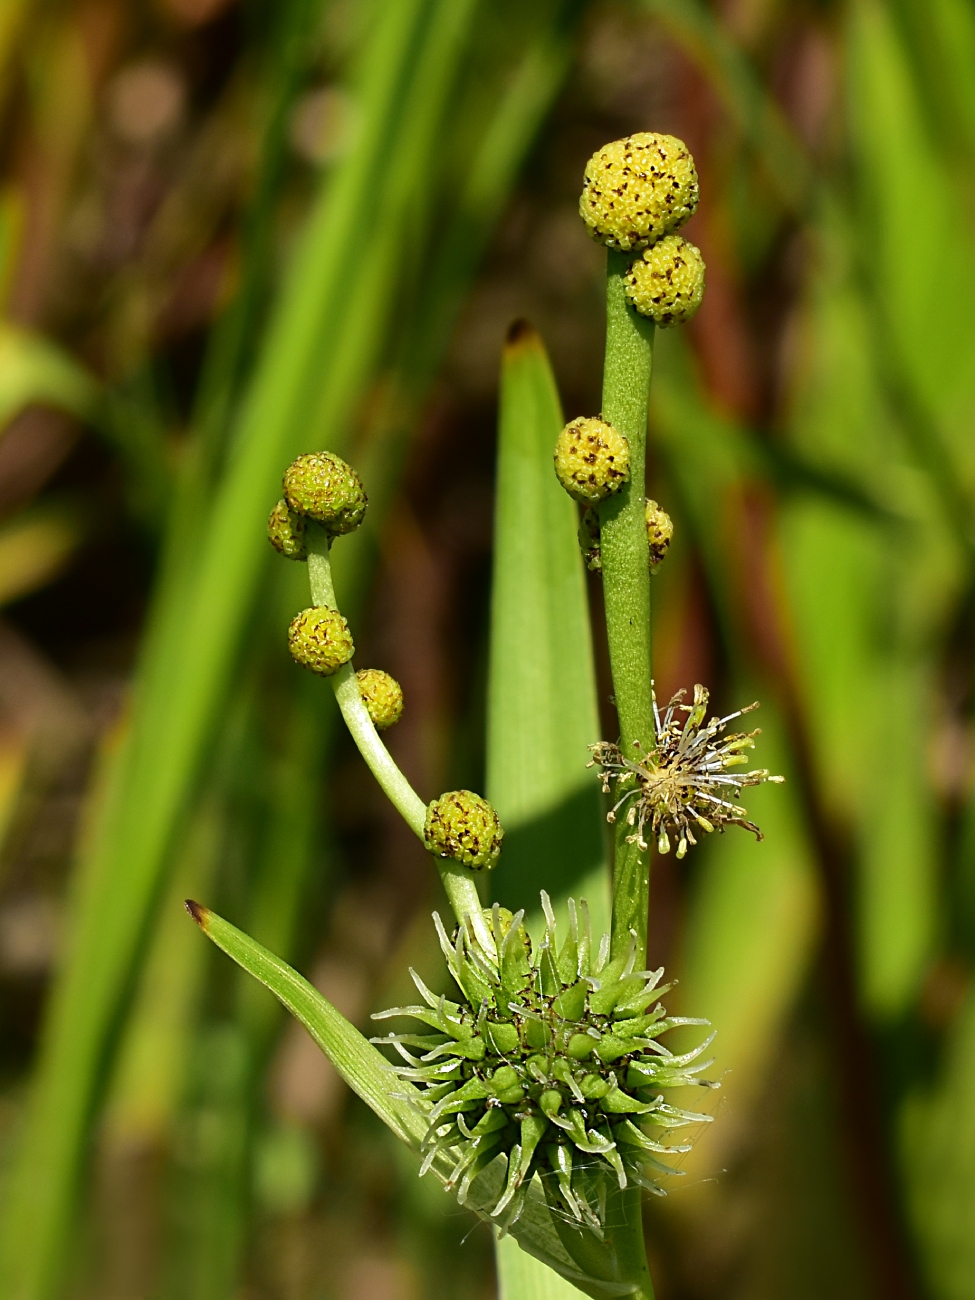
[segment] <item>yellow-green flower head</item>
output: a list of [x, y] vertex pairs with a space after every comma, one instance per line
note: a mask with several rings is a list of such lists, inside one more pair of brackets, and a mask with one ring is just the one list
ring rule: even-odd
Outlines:
[[446, 793], [428, 805], [424, 831], [424, 839], [427, 849], [438, 856], [452, 858], [476, 869], [493, 867], [500, 853], [503, 833], [497, 813], [488, 801], [471, 791], [461, 790]]
[[556, 474], [562, 486], [574, 499], [585, 502], [598, 502], [618, 490], [629, 477], [629, 446], [626, 438], [611, 425], [599, 418], [581, 417], [567, 424], [559, 435], [554, 456]]
[[401, 686], [392, 676], [379, 669], [364, 669], [357, 672], [356, 676], [361, 696], [370, 717], [377, 730], [385, 730], [395, 724], [401, 717], [404, 705], [404, 698]]
[[[673, 524], [669, 515], [652, 500], [647, 500], [645, 510], [649, 555], [650, 572], [655, 572], [666, 555], [673, 533]], [[587, 568], [591, 571], [601, 571], [600, 525], [596, 508], [589, 508], [584, 513], [578, 535], [579, 542]]]
[[288, 467], [283, 480], [284, 497], [292, 509], [321, 523], [329, 533], [337, 535], [351, 532], [362, 522], [367, 506], [367, 498], [361, 481], [356, 471], [336, 455], [324, 451], [300, 456]]
[[303, 561], [307, 559], [304, 517], [291, 509], [283, 498], [273, 508], [268, 519], [267, 530], [269, 540], [278, 552], [287, 558], [298, 561]]
[[649, 560], [651, 572], [655, 572], [665, 557], [673, 535], [673, 523], [671, 518], [655, 501], [647, 499], [645, 514], [649, 552]]
[[592, 156], [586, 167], [579, 212], [592, 237], [611, 249], [624, 251], [644, 249], [665, 234], [679, 229], [696, 210], [699, 196], [698, 178], [692, 156], [682, 141], [670, 135], [643, 132], [609, 143]]
[[678, 235], [668, 235], [653, 245], [634, 261], [625, 277], [625, 291], [627, 299], [637, 312], [664, 327], [689, 321], [700, 307], [705, 287], [705, 265], [699, 249]]
[[304, 610], [293, 619], [288, 629], [288, 643], [291, 654], [296, 662], [323, 676], [331, 675], [352, 658], [354, 653], [353, 639], [346, 620], [339, 611], [323, 607], [313, 607]]

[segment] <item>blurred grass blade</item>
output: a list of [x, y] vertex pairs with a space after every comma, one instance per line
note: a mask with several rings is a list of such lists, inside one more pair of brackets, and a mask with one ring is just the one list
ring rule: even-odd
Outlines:
[[50, 405], [84, 419], [93, 411], [99, 395], [100, 385], [85, 369], [43, 336], [9, 324], [1, 324], [0, 329], [0, 429], [29, 404], [38, 403]]
[[924, 1267], [931, 1294], [939, 1300], [971, 1300], [975, 1273], [975, 1139], [975, 997], [971, 990], [949, 1030], [939, 1079], [915, 1087], [904, 1105], [899, 1134], [901, 1154], [908, 1177], [907, 1199], [913, 1222], [923, 1245]]
[[[66, 958], [51, 1004], [30, 1121], [20, 1154], [16, 1188], [6, 1219], [0, 1259], [0, 1291], [11, 1300], [39, 1300], [54, 1293], [62, 1264], [76, 1186], [106, 1060], [164, 872], [170, 845], [221, 707], [256, 592], [265, 556], [264, 518], [282, 467], [297, 451], [320, 442], [322, 427], [309, 417], [317, 393], [328, 392], [333, 433], [349, 411], [393, 310], [400, 269], [384, 259], [385, 282], [377, 286], [369, 244], [404, 249], [405, 179], [425, 168], [469, 13], [469, 4], [429, 5], [416, 0], [382, 10], [379, 25], [368, 38], [358, 143], [327, 187], [296, 254], [246, 399], [228, 470], [214, 501], [210, 522], [197, 521], [201, 545], [189, 599], [169, 599], [148, 654], [110, 819], [85, 870]], [[381, 288], [381, 310], [365, 337], [361, 332], [362, 294]]]
[[[539, 888], [562, 894], [573, 892], [588, 873], [601, 870], [603, 847], [598, 784], [586, 768], [590, 746], [599, 738], [592, 652], [583, 565], [577, 538], [577, 510], [555, 479], [551, 455], [563, 420], [557, 392], [542, 342], [526, 322], [518, 322], [510, 330], [503, 360], [488, 694], [487, 790], [506, 827], [505, 849], [491, 883], [507, 907], [537, 909]], [[605, 899], [591, 899], [597, 910]]]
[[[506, 828], [505, 850], [491, 882], [493, 894], [511, 908], [538, 909], [538, 889], [545, 888], [557, 898], [580, 892], [592, 902], [597, 934], [609, 919], [598, 786], [587, 770], [588, 746], [598, 739], [596, 693], [584, 570], [577, 537], [577, 510], [556, 480], [552, 463], [553, 448], [564, 418], [543, 342], [523, 320], [509, 330], [502, 367], [489, 678], [487, 790]], [[501, 1300], [557, 1300], [579, 1294], [575, 1287], [529, 1257], [509, 1238], [497, 1243]]]

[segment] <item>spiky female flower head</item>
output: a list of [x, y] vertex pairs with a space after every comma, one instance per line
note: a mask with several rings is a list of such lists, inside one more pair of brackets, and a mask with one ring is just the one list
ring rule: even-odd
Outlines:
[[329, 533], [336, 535], [352, 532], [362, 522], [367, 506], [367, 497], [361, 481], [355, 470], [339, 457], [325, 451], [300, 456], [288, 467], [283, 479], [284, 498], [292, 509], [321, 523]]
[[291, 509], [286, 500], [282, 499], [273, 507], [268, 520], [267, 529], [268, 539], [278, 552], [287, 558], [298, 561], [305, 561], [307, 557], [304, 517]]
[[424, 829], [424, 841], [429, 851], [441, 857], [451, 858], [475, 869], [493, 867], [500, 853], [504, 833], [496, 811], [486, 799], [468, 790], [446, 792], [428, 805]]
[[647, 249], [640, 258], [635, 259], [624, 279], [626, 297], [637, 312], [652, 319], [662, 327], [684, 323], [694, 316], [702, 302], [705, 285], [705, 265], [700, 252], [695, 246], [677, 235], [668, 235]]
[[612, 823], [624, 807], [626, 823], [636, 829], [627, 839], [645, 851], [647, 844], [644, 833], [648, 823], [661, 853], [669, 852], [671, 835], [677, 838], [677, 858], [683, 858], [689, 845], [696, 844], [694, 828], [710, 833], [734, 824], [752, 831], [760, 841], [764, 835], [736, 802], [744, 787], [785, 780], [762, 769], [733, 774], [727, 770], [747, 762], [744, 751], [752, 749], [759, 730], [722, 736], [727, 723], [758, 707], [757, 702], [723, 717], [713, 717], [705, 723], [709, 694], [703, 686], [695, 685], [693, 705], [683, 704], [683, 689], [672, 698], [662, 717], [653, 699], [658, 748], [647, 755], [636, 742], [637, 758], [627, 758], [614, 743], [601, 742], [593, 747], [593, 764], [600, 766], [604, 793], [610, 793], [613, 782], [618, 800], [607, 819]]
[[668, 1016], [659, 999], [669, 986], [658, 987], [664, 970], [635, 971], [635, 934], [626, 952], [611, 960], [609, 935], [593, 947], [587, 905], [569, 900], [569, 934], [559, 949], [550, 898], [540, 895], [547, 924], [543, 940], [534, 954], [522, 918], [494, 905], [475, 937], [466, 921], [449, 939], [438, 915], [434, 918], [450, 973], [461, 993], [459, 1002], [433, 995], [414, 972], [413, 977], [425, 1005], [395, 1008], [374, 1018], [410, 1017], [428, 1028], [423, 1033], [393, 1033], [376, 1041], [394, 1046], [404, 1062], [396, 1072], [420, 1088], [427, 1125], [421, 1174], [433, 1166], [463, 1204], [475, 1177], [501, 1154], [507, 1159], [507, 1182], [490, 1214], [505, 1232], [520, 1216], [533, 1175], [540, 1175], [547, 1200], [577, 1227], [603, 1232], [607, 1187], [635, 1183], [663, 1195], [655, 1178], [679, 1172], [659, 1158], [689, 1151], [688, 1144], [668, 1145], [664, 1140], [671, 1129], [708, 1121], [712, 1117], [680, 1109], [664, 1099], [666, 1089], [691, 1086], [717, 1087], [699, 1076], [712, 1062], [700, 1060], [714, 1035], [689, 1052], [673, 1055], [659, 1039], [678, 1025], [705, 1025], [707, 1021]]
[[353, 639], [346, 620], [339, 611], [322, 606], [308, 608], [300, 612], [291, 622], [288, 632], [289, 651], [296, 662], [323, 676], [331, 675], [352, 658], [354, 653]]
[[577, 501], [597, 502], [617, 491], [629, 477], [629, 445], [627, 439], [613, 426], [600, 418], [580, 417], [567, 424], [559, 435], [554, 456], [556, 474], [562, 487]]
[[357, 672], [356, 676], [361, 697], [368, 713], [377, 730], [385, 730], [395, 724], [401, 717], [404, 705], [404, 698], [401, 686], [392, 676], [379, 669], [364, 669]]
[[[666, 555], [673, 533], [673, 523], [669, 515], [654, 501], [647, 499], [645, 511], [650, 570], [655, 573]], [[591, 571], [601, 571], [600, 525], [598, 511], [590, 507], [584, 513], [578, 534], [579, 542], [587, 568]]]
[[683, 225], [696, 210], [699, 196], [698, 178], [692, 156], [682, 141], [670, 135], [642, 132], [607, 144], [590, 159], [586, 167], [579, 212], [593, 238], [614, 250], [640, 250]]

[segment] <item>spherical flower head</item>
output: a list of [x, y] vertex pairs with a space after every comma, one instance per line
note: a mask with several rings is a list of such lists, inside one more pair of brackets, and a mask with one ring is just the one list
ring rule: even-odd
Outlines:
[[508, 1158], [504, 1185], [485, 1215], [506, 1232], [522, 1214], [536, 1173], [567, 1224], [599, 1234], [607, 1226], [607, 1191], [636, 1184], [662, 1195], [661, 1175], [680, 1174], [666, 1162], [690, 1149], [688, 1142], [673, 1142], [673, 1130], [710, 1121], [711, 1115], [682, 1109], [666, 1096], [674, 1088], [682, 1104], [689, 1088], [719, 1086], [702, 1078], [713, 1033], [694, 1047], [674, 1054], [660, 1041], [672, 1027], [707, 1024], [702, 1020], [669, 1016], [660, 1000], [670, 986], [660, 984], [664, 970], [637, 971], [635, 934], [623, 952], [611, 956], [609, 936], [593, 937], [585, 901], [568, 900], [569, 929], [561, 943], [549, 897], [542, 893], [545, 939], [533, 950], [521, 911], [512, 916], [494, 905], [474, 939], [468, 920], [451, 936], [435, 916], [442, 949], [459, 992], [457, 1002], [435, 995], [413, 974], [423, 1005], [392, 1009], [374, 1018], [413, 1017], [420, 1032], [393, 1033], [373, 1041], [391, 1045], [398, 1053], [397, 1072], [419, 1090], [418, 1104], [427, 1119], [421, 1174], [432, 1168], [463, 1205], [476, 1176], [501, 1154]]
[[267, 532], [269, 540], [278, 552], [287, 558], [298, 561], [305, 561], [307, 557], [304, 517], [291, 509], [286, 500], [282, 499], [273, 508], [268, 519]]
[[294, 660], [319, 675], [330, 676], [353, 657], [354, 647], [352, 636], [345, 618], [338, 611], [325, 607], [313, 607], [304, 610], [293, 619], [288, 630], [289, 649]]
[[624, 280], [626, 298], [637, 312], [664, 327], [689, 321], [700, 307], [705, 287], [705, 265], [699, 250], [680, 236], [668, 235], [646, 250], [631, 266]]
[[320, 523], [329, 533], [336, 535], [348, 533], [357, 528], [362, 521], [367, 507], [367, 498], [361, 481], [355, 470], [339, 457], [324, 451], [300, 456], [288, 467], [283, 480], [284, 497], [291, 509]]
[[[652, 500], [647, 500], [645, 509], [650, 571], [655, 572], [666, 555], [673, 532], [673, 524], [669, 515]], [[602, 570], [599, 517], [596, 508], [589, 508], [584, 513], [578, 533], [579, 544], [587, 567], [590, 571], [598, 572]]]
[[607, 144], [590, 159], [586, 167], [580, 206], [580, 214], [592, 237], [613, 250], [624, 251], [644, 249], [662, 236], [681, 227], [696, 210], [699, 196], [698, 178], [692, 156], [682, 141], [670, 135], [642, 132]]
[[429, 851], [441, 857], [452, 858], [474, 869], [492, 868], [500, 854], [503, 832], [497, 813], [488, 801], [471, 791], [461, 790], [446, 793], [428, 805], [423, 839]]
[[392, 676], [379, 669], [363, 669], [356, 673], [359, 690], [369, 716], [377, 730], [385, 730], [394, 725], [401, 717], [404, 705], [404, 698], [401, 686]]
[[554, 456], [556, 473], [561, 485], [574, 499], [585, 502], [597, 502], [617, 491], [629, 477], [629, 446], [626, 438], [610, 424], [599, 418], [582, 417], [568, 423], [559, 435]]
[[673, 534], [673, 523], [671, 518], [655, 501], [647, 499], [645, 514], [651, 572], [655, 572], [666, 556]]

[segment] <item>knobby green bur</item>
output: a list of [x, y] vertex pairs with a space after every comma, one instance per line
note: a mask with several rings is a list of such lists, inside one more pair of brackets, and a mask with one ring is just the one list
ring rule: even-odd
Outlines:
[[455, 919], [452, 927], [433, 917], [456, 997], [436, 996], [414, 975], [420, 1002], [375, 1017], [416, 1023], [372, 1041], [396, 1053], [392, 1066], [299, 975], [225, 921], [193, 902], [187, 908], [209, 937], [269, 988], [303, 1022], [352, 1087], [459, 1200], [589, 1296], [652, 1298], [641, 1219], [641, 1192], [665, 1194], [661, 1181], [678, 1172], [667, 1159], [690, 1149], [670, 1132], [712, 1119], [669, 1100], [670, 1089], [719, 1086], [702, 1077], [712, 1036], [677, 1055], [662, 1041], [671, 1028], [707, 1022], [666, 1014], [661, 970], [645, 969], [651, 842], [682, 857], [699, 834], [737, 825], [762, 836], [738, 802], [742, 788], [775, 778], [763, 769], [736, 774], [758, 732], [725, 734], [726, 725], [748, 710], [707, 719], [708, 691], [697, 685], [689, 705], [680, 692], [661, 713], [652, 692], [649, 579], [666, 554], [674, 526], [666, 512], [645, 496], [645, 448], [654, 327], [689, 320], [703, 297], [704, 267], [698, 250], [675, 234], [697, 204], [697, 175], [686, 147], [674, 137], [645, 133], [606, 145], [588, 163], [580, 211], [591, 234], [608, 248], [606, 365], [601, 415], [573, 420], [561, 432], [555, 450], [555, 475], [573, 499], [589, 506], [579, 532], [586, 563], [601, 574], [620, 740], [592, 746], [604, 790], [616, 797], [607, 819], [617, 825], [611, 934], [592, 935], [586, 903], [568, 900], [568, 932], [560, 936], [547, 892], [541, 895], [545, 931], [532, 943], [523, 912], [482, 903], [475, 880], [487, 878], [502, 849], [503, 830], [493, 805], [473, 791], [450, 791], [425, 804], [391, 758], [377, 731], [396, 722], [404, 706], [402, 689], [381, 669], [353, 670], [353, 636], [334, 599], [330, 545], [363, 522], [367, 498], [356, 471], [328, 451], [301, 457], [285, 472], [283, 498], [270, 512], [269, 540], [285, 557], [308, 563], [312, 605], [294, 618], [287, 639], [296, 662], [330, 679], [344, 719], [373, 775], [436, 862]]

